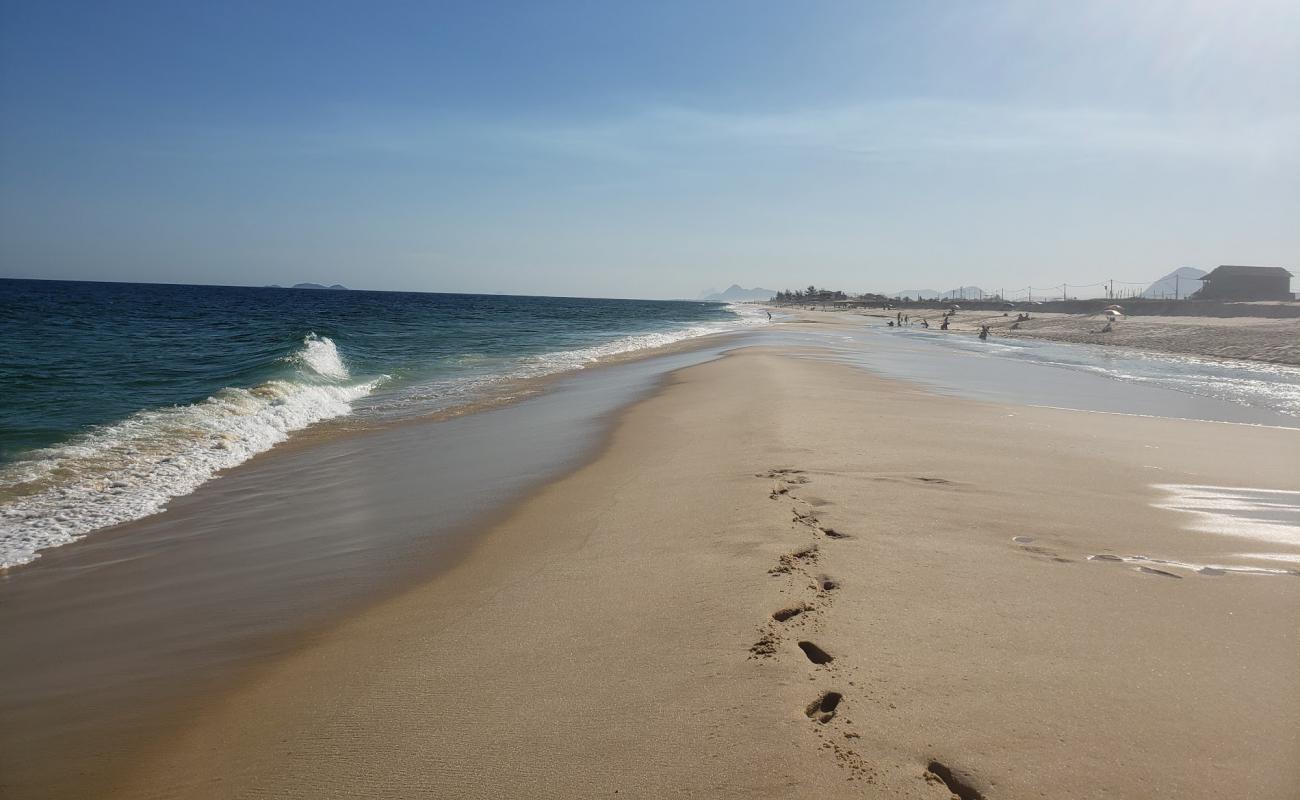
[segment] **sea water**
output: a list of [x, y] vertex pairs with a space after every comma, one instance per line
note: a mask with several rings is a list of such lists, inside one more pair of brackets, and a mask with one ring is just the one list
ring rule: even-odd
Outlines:
[[820, 352], [812, 357], [827, 358], [890, 376], [923, 383], [945, 393], [998, 402], [1116, 413], [1300, 428], [1300, 366], [1163, 353], [1130, 348], [1000, 337], [982, 341], [972, 335], [886, 327], [874, 318], [864, 318], [861, 326], [838, 326], [797, 335], [781, 334], [790, 345], [812, 346]]
[[347, 417], [369, 422], [417, 416], [509, 397], [524, 381], [583, 368], [605, 359], [761, 323], [762, 312], [712, 303], [229, 287], [0, 280], [0, 567], [28, 563], [43, 549], [74, 541], [98, 529], [157, 513], [174, 497], [192, 492], [221, 470], [235, 466], [321, 421]]

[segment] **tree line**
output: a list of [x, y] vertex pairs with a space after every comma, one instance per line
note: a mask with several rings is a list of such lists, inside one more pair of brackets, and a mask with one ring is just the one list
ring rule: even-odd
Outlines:
[[806, 290], [785, 290], [777, 292], [774, 301], [778, 303], [789, 303], [794, 304], [805, 303], [829, 302], [847, 299], [846, 293], [838, 290], [819, 289], [813, 285], [809, 285]]

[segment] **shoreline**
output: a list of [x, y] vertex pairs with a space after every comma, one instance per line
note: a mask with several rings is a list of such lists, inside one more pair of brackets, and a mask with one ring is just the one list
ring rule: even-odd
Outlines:
[[[35, 558], [29, 561], [0, 567], [0, 578], [11, 576], [32, 568], [48, 552], [77, 546], [89, 538], [142, 522], [166, 513], [168, 508], [230, 472], [281, 454], [294, 453], [345, 437], [369, 434], [403, 426], [432, 424], [509, 407], [544, 394], [557, 384], [583, 373], [672, 355], [725, 346], [727, 342], [737, 340], [750, 332], [743, 328], [684, 338], [667, 344], [602, 356], [586, 364], [568, 369], [529, 377], [503, 378], [492, 391], [446, 407], [409, 414], [384, 416], [357, 413], [355, 404], [364, 402], [368, 395], [356, 400], [352, 411], [342, 416], [327, 418], [288, 432], [287, 438], [253, 454], [243, 461], [215, 471], [189, 492], [171, 496], [160, 509], [140, 516], [88, 531], [69, 542], [38, 548]], [[28, 493], [0, 489], [0, 502], [21, 499]]]
[[[625, 356], [564, 375], [546, 377], [537, 394], [450, 417], [404, 419], [369, 428], [293, 438], [226, 471], [191, 494], [176, 497], [165, 512], [104, 529], [0, 576], [0, 624], [15, 647], [6, 659], [0, 703], [11, 723], [0, 736], [0, 767], [0, 792], [21, 788], [22, 796], [77, 797], [97, 793], [133, 752], [155, 740], [166, 740], [184, 719], [201, 711], [195, 700], [237, 686], [350, 616], [450, 569], [470, 549], [479, 530], [494, 525], [545, 484], [593, 459], [609, 436], [617, 410], [650, 393], [678, 364], [713, 358], [737, 344], [736, 333], [676, 342], [640, 358]], [[385, 545], [368, 545], [374, 556], [323, 567], [309, 594], [297, 600], [284, 593], [307, 587], [291, 562], [319, 560], [319, 555], [299, 550], [312, 544], [311, 528], [330, 523], [291, 494], [265, 490], [288, 479], [302, 489], [311, 481], [294, 477], [318, 462], [339, 465], [333, 483], [350, 484], [356, 461], [369, 461], [378, 472], [371, 484], [397, 480], [394, 462], [418, 458], [422, 444], [459, 447], [464, 461], [488, 461], [496, 456], [464, 451], [493, 440], [486, 429], [501, 428], [499, 447], [537, 421], [556, 428], [550, 442], [521, 442], [527, 456], [505, 467], [523, 474], [485, 483], [482, 464], [461, 491], [445, 486], [427, 496], [432, 517], [403, 523], [410, 531]], [[282, 545], [283, 558], [264, 581], [266, 552], [256, 537], [287, 524], [283, 507], [304, 518], [294, 525], [308, 536]], [[353, 515], [382, 500], [365, 493], [349, 506]], [[437, 508], [438, 492], [455, 494], [459, 509]], [[242, 544], [230, 543], [232, 522], [249, 527]], [[96, 776], [92, 783], [66, 782], [78, 770]], [[181, 610], [158, 608], [160, 592]], [[122, 723], [116, 727], [91, 720], [101, 715]], [[190, 607], [210, 607], [212, 613], [197, 617]], [[135, 623], [123, 631], [118, 614]], [[103, 746], [103, 732], [114, 732], [109, 746]], [[389, 501], [408, 507], [400, 492]], [[255, 503], [248, 514], [242, 508], [250, 495]], [[407, 485], [427, 475], [405, 476]], [[257, 509], [275, 514], [264, 522]], [[45, 786], [38, 777], [60, 778]]]
[[[532, 494], [444, 574], [350, 617], [231, 693], [212, 697], [182, 736], [155, 749], [118, 788], [117, 796], [345, 796], [365, 793], [535, 796], [660, 795], [708, 787], [713, 794], [940, 797], [958, 783], [998, 796], [1091, 796], [1095, 791], [1212, 797], [1231, 786], [1257, 797], [1284, 796], [1298, 776], [1286, 765], [1300, 717], [1300, 692], [1284, 670], [1296, 654], [1282, 609], [1300, 610], [1294, 577], [1167, 575], [1166, 571], [1087, 559], [1134, 548], [1134, 529], [1152, 553], [1203, 560], [1224, 543], [1188, 536], [1176, 515], [1153, 507], [1147, 476], [1286, 485], [1297, 444], [1270, 431], [1231, 431], [1194, 422], [1076, 415], [942, 397], [844, 367], [793, 359], [769, 349], [749, 349], [675, 372], [657, 391], [618, 413], [611, 436], [592, 461]], [[1252, 655], [1249, 680], [1228, 669], [1238, 648]], [[1210, 709], [1177, 701], [1183, 695], [1217, 698]], [[1212, 612], [1227, 600], [1239, 616], [1234, 622]], [[1227, 651], [1198, 646], [1216, 639], [1234, 643]], [[1213, 764], [1197, 763], [1203, 747], [1214, 747]], [[1036, 487], [1069, 488], [1044, 500]], [[1114, 513], [1132, 523], [1114, 531]]]
[[896, 311], [816, 312], [781, 306], [764, 306], [784, 314], [796, 314], [801, 321], [814, 322], [829, 314], [890, 320], [899, 312], [908, 314], [916, 320], [924, 318], [932, 322], [931, 332], [974, 335], [982, 325], [989, 325], [991, 334], [997, 337], [1033, 339], [1040, 341], [1120, 347], [1141, 351], [1174, 355], [1188, 355], [1222, 360], [1300, 366], [1300, 318], [1244, 317], [1140, 316], [1122, 318], [1108, 334], [1100, 332], [1106, 321], [1095, 315], [1030, 311], [1031, 319], [1022, 323], [1019, 330], [1009, 330], [1016, 318], [992, 311], [964, 310], [952, 318], [948, 333], [937, 330], [943, 309], [914, 309], [900, 308]]
[[[530, 552], [542, 553], [552, 546], [563, 546], [566, 542], [577, 549], [572, 552], [580, 553], [582, 549], [576, 542], [570, 528], [577, 530], [589, 521], [585, 512], [576, 519], [565, 520], [564, 514], [574, 513], [569, 510], [591, 506], [599, 508], [603, 502], [601, 493], [592, 494], [589, 489], [580, 492], [575, 500], [573, 496], [543, 516], [538, 530], [545, 531], [544, 541], [532, 542], [519, 539], [519, 532], [515, 529], [515, 538], [505, 545], [501, 545], [504, 530], [519, 527], [519, 519], [528, 515], [527, 508], [556, 492], [564, 492], [575, 480], [590, 480], [591, 475], [610, 472], [610, 479], [633, 488], [628, 490], [637, 503], [643, 505], [648, 502], [658, 503], [654, 496], [645, 496], [652, 491], [644, 485], [657, 479], [642, 473], [646, 459], [653, 461], [670, 444], [659, 439], [672, 439], [685, 449], [698, 445], [694, 439], [712, 443], [715, 449], [726, 451], [732, 447], [727, 438], [711, 433], [708, 426], [700, 426], [699, 421], [688, 418], [699, 408], [710, 409], [715, 413], [720, 405], [726, 405], [726, 397], [752, 411], [749, 419], [733, 420], [728, 430], [743, 441], [754, 439], [763, 440], [763, 450], [772, 446], [769, 428], [786, 432], [816, 419], [819, 412], [833, 416], [845, 414], [843, 394], [862, 395], [864, 385], [879, 388], [888, 403], [894, 403], [900, 398], [908, 398], [907, 405], [909, 409], [914, 401], [919, 401], [926, 409], [943, 411], [940, 417], [966, 414], [973, 409], [1002, 409], [997, 413], [1037, 418], [1040, 413], [1053, 425], [1081, 426], [1090, 430], [1099, 424], [1103, 429], [1113, 425], [1122, 425], [1140, 437], [1152, 425], [1162, 427], [1172, 424], [1183, 424], [1201, 427], [1201, 422], [1189, 421], [1184, 423], [1174, 420], [1144, 417], [1124, 419], [1113, 423], [1109, 422], [1097, 423], [1086, 420], [1082, 423], [1062, 422], [1070, 412], [982, 402], [936, 395], [916, 384], [869, 375], [856, 368], [832, 364], [816, 363], [791, 357], [795, 352], [788, 347], [746, 348], [736, 351], [734, 346], [718, 348], [734, 352], [701, 365], [678, 367], [660, 374], [652, 386], [645, 389], [638, 397], [617, 406], [616, 410], [608, 412], [599, 424], [603, 431], [595, 443], [553, 477], [539, 482], [513, 502], [498, 504], [466, 526], [458, 551], [450, 557], [445, 567], [419, 574], [411, 573], [408, 580], [388, 584], [387, 590], [370, 596], [364, 602], [342, 610], [337, 614], [292, 634], [278, 636], [273, 639], [274, 649], [258, 656], [255, 663], [233, 672], [226, 671], [224, 678], [203, 683], [192, 683], [186, 687], [187, 692], [182, 702], [174, 704], [159, 717], [138, 723], [137, 732], [143, 731], [146, 735], [136, 738], [133, 743], [125, 739], [114, 739], [111, 746], [101, 746], [96, 758], [100, 761], [115, 762], [125, 771], [112, 773], [100, 772], [90, 780], [71, 784], [43, 786], [44, 793], [35, 791], [35, 787], [29, 785], [21, 788], [31, 790], [21, 796], [62, 797], [85, 796], [89, 793], [99, 795], [110, 785], [117, 785], [121, 796], [174, 796], [178, 793], [184, 796], [229, 796], [213, 790], [217, 783], [213, 783], [206, 788], [188, 783], [188, 779], [183, 780], [184, 788], [168, 781], [178, 780], [178, 776], [173, 766], [179, 759], [194, 759], [198, 754], [192, 750], [181, 753], [174, 749], [178, 735], [184, 734], [184, 741], [191, 743], [201, 740], [213, 731], [209, 723], [216, 718], [222, 724], [235, 724], [239, 726], [238, 732], [232, 735], [228, 728], [222, 735], [242, 739], [245, 734], [244, 725], [251, 725], [255, 728], [267, 724], [275, 727], [305, 718], [296, 715], [305, 714], [309, 717], [319, 711], [297, 705], [306, 698], [296, 688], [281, 686], [275, 697], [265, 703], [262, 699], [248, 701], [249, 693], [261, 691], [284, 675], [286, 669], [291, 670], [308, 662], [316, 664], [312, 669], [336, 675], [332, 680], [337, 688], [346, 688], [349, 692], [357, 689], [348, 675], [357, 675], [359, 660], [377, 657], [350, 650], [346, 652], [331, 649], [354, 640], [359, 635], [364, 636], [367, 628], [374, 626], [382, 628], [390, 635], [406, 635], [415, 630], [423, 630], [420, 616], [432, 613], [450, 624], [450, 619], [440, 610], [443, 604], [453, 607], [462, 607], [465, 597], [497, 597], [495, 593], [487, 591], [493, 585], [497, 592], [506, 591], [510, 583], [497, 580], [510, 573], [525, 581], [532, 572], [522, 563]], [[747, 532], [735, 546], [738, 552], [748, 552], [756, 548], [764, 550], [767, 556], [776, 559], [782, 554], [772, 548], [773, 540], [759, 541], [753, 531], [771, 526], [770, 514], [754, 515], [755, 509], [749, 509], [738, 520], [729, 516], [751, 501], [753, 486], [746, 486], [739, 495], [735, 490], [736, 475], [721, 476], [718, 472], [717, 453], [706, 457], [702, 456], [689, 463], [675, 465], [669, 473], [678, 475], [678, 482], [682, 479], [701, 484], [692, 490], [698, 499], [695, 503], [683, 505], [679, 510], [681, 516], [672, 524], [685, 530], [694, 530], [700, 523], [698, 517], [714, 513], [710, 506], [722, 504], [724, 513], [714, 518], [714, 528], [726, 532], [727, 537], [734, 539], [731, 527], [751, 525], [754, 529]], [[844, 742], [834, 741], [846, 754], [837, 755], [838, 764], [854, 763], [860, 767], [844, 766], [855, 782], [861, 780], [884, 781], [876, 786], [890, 786], [890, 792], [908, 796], [914, 791], [913, 780], [918, 773], [924, 777], [924, 764], [919, 773], [912, 769], [913, 764], [901, 774], [892, 768], [883, 771], [879, 769], [880, 753], [870, 753], [851, 747], [857, 743], [846, 738]], [[261, 757], [244, 753], [233, 762], [205, 760], [210, 757], [224, 759], [229, 757], [221, 754], [225, 745], [224, 738], [217, 742], [209, 741], [202, 745], [203, 754], [196, 763], [186, 762], [185, 771], [193, 771], [197, 775], [209, 775], [211, 780], [224, 784], [235, 781], [240, 776], [253, 779], [252, 767], [246, 767], [242, 762], [246, 757], [255, 762]], [[796, 480], [786, 483], [786, 479], [778, 475], [758, 481], [765, 485], [759, 490], [762, 497], [767, 498], [769, 490], [774, 494], [783, 482], [787, 491], [777, 497], [798, 496], [801, 502], [810, 504], [807, 509], [828, 518], [836, 514], [835, 505], [847, 506], [851, 504], [838, 498], [831, 500], [832, 493], [819, 487], [816, 495], [809, 495], [806, 487]], [[791, 746], [802, 747], [809, 742], [802, 738], [807, 732], [791, 725], [807, 723], [807, 716], [796, 716], [793, 721], [785, 716], [770, 719], [763, 717], [765, 725], [770, 724], [789, 738], [778, 741], [774, 738], [769, 744], [772, 749], [768, 754], [774, 759], [787, 758], [778, 754]], [[751, 387], [752, 391], [741, 389], [744, 370], [734, 369], [735, 362], [749, 363], [754, 354], [782, 365], [771, 373], [774, 377], [770, 380]], [[689, 403], [675, 399], [675, 395], [683, 391], [682, 386], [699, 381], [696, 377], [702, 370], [710, 372], [722, 370], [725, 364], [729, 378], [713, 381], [713, 393], [696, 398], [698, 403]], [[647, 417], [654, 422], [654, 434], [642, 434], [633, 449], [636, 456], [618, 455], [615, 451], [629, 421], [642, 420], [641, 426], [645, 428]], [[603, 624], [613, 627], [628, 624], [636, 615], [629, 615], [619, 594], [590, 601], [597, 604], [604, 603], [610, 607]], [[825, 776], [813, 777], [791, 773], [777, 776], [781, 781], [796, 780], [799, 786], [816, 786], [818, 791], [825, 791], [836, 797], [843, 787], [835, 780], [827, 780]], [[797, 400], [791, 400], [780, 407], [780, 413], [764, 409], [763, 402], [771, 399], [771, 392], [787, 386], [803, 386], [802, 394]], [[711, 584], [722, 576], [715, 574], [696, 576], [702, 586], [710, 587], [702, 591], [693, 584], [689, 591], [697, 598], [691, 602], [714, 603], [719, 599], [717, 595], [720, 590]], [[684, 542], [676, 540], [665, 544], [666, 552], [674, 552], [672, 558], [690, 560], [700, 555], [693, 549], [698, 542]], [[878, 442], [861, 438], [868, 434], [864, 431], [858, 431], [853, 436], [845, 437], [846, 442], [864, 452], [874, 450]], [[791, 451], [790, 442], [785, 442], [780, 450], [791, 455], [792, 460], [817, 453], [818, 447], [810, 448], [807, 442], [800, 443]], [[501, 632], [489, 627], [486, 631], [461, 630], [466, 646], [477, 646], [480, 632], [492, 638]], [[388, 614], [392, 609], [406, 603], [416, 596], [422, 597], [400, 622]], [[612, 561], [596, 580], [620, 576], [627, 565], [618, 559]], [[712, 644], [696, 642], [705, 651], [709, 652], [709, 664], [728, 664], [729, 654], [709, 651]], [[62, 753], [46, 753], [45, 757], [58, 760], [49, 763], [51, 774], [58, 770], [66, 772], [70, 765], [62, 761]], [[761, 681], [754, 683], [755, 676], [742, 676], [749, 688], [763, 694], [773, 691], [773, 687]], [[866, 535], [859, 531], [850, 531], [848, 540], [842, 541], [837, 539], [818, 543], [828, 547], [866, 539]], [[1234, 581], [1242, 580], [1289, 581], [1293, 578], [1229, 575], [1226, 579]], [[459, 688], [468, 697], [483, 689], [481, 685], [477, 688], [467, 675]], [[746, 708], [746, 714], [762, 716], [765, 712], [745, 706], [748, 696], [737, 696], [734, 700], [738, 708]], [[681, 612], [672, 610], [672, 603], [680, 601], [682, 597], [675, 596], [664, 599], [660, 611], [675, 616]], [[724, 586], [743, 594], [755, 587], [736, 584], [728, 578], [721, 577]], [[942, 451], [931, 452], [928, 457], [945, 466], [952, 458], [952, 454]], [[146, 772], [135, 771], [135, 760], [141, 753], [150, 754]], [[824, 573], [805, 570], [783, 573], [801, 575], [801, 580], [811, 581]], [[569, 379], [585, 383], [585, 378], [598, 377], [603, 373], [584, 370]], [[254, 707], [267, 709], [264, 713], [256, 714], [257, 719], [242, 717], [237, 722], [231, 714], [237, 717]], [[612, 517], [622, 525], [645, 526], [635, 519], [619, 520], [625, 511], [620, 510]], [[1035, 559], [1048, 560], [1047, 556], [1031, 554], [1031, 549], [1042, 549], [1043, 545], [1034, 544], [1019, 548]], [[461, 585], [462, 592], [448, 591], [449, 581], [465, 580], [468, 575], [469, 585]], [[309, 724], [301, 731], [306, 740], [311, 740], [317, 735], [311, 732], [317, 726], [318, 720]], [[640, 676], [635, 680], [643, 679], [638, 667], [624, 664], [624, 674]], [[666, 413], [646, 409], [669, 402], [671, 407], [677, 411]], [[833, 592], [819, 594], [810, 602], [816, 606], [823, 600], [828, 600]], [[671, 642], [684, 631], [673, 629], [662, 634]], [[909, 449], [912, 445], [905, 443], [894, 443], [896, 455]], [[797, 373], [805, 369], [810, 370], [803, 379], [790, 379], [791, 370]], [[673, 488], [665, 496], [675, 496], [675, 480], [662, 479], [663, 483]], [[799, 522], [796, 531], [810, 530], [816, 535], [817, 528]], [[753, 793], [762, 794], [767, 791], [759, 784], [747, 785]], [[331, 790], [327, 787], [320, 786], [314, 796], [330, 796]], [[797, 586], [787, 586], [782, 595], [795, 595], [800, 591]], [[972, 520], [954, 517], [952, 522], [963, 526], [971, 524]], [[930, 778], [926, 785], [933, 787], [943, 783], [942, 778]], [[735, 553], [715, 554], [707, 558], [725, 560]], [[516, 713], [518, 708], [500, 709], [504, 718]], [[907, 482], [894, 480], [894, 476], [882, 476], [890, 479], [884, 481], [883, 486]], [[546, 687], [534, 687], [533, 691], [540, 697], [546, 697]], [[1193, 560], [1199, 556], [1195, 553], [1189, 555], [1179, 552], [1172, 555]], [[693, 668], [685, 668], [686, 672], [678, 672], [684, 677], [698, 674]], [[571, 613], [566, 601], [556, 609], [562, 613]], [[781, 684], [785, 689], [798, 688], [801, 684], [790, 682]], [[511, 794], [511, 787], [499, 784], [495, 786], [506, 794]], [[292, 793], [298, 790], [291, 786], [283, 786], [280, 793]], [[622, 745], [631, 748], [639, 746], [637, 741], [626, 740]], [[371, 783], [361, 789], [373, 792], [380, 783]], [[759, 634], [766, 635], [764, 631], [758, 630], [745, 647], [752, 645]], [[501, 562], [495, 566], [485, 566], [484, 558]], [[664, 528], [652, 524], [650, 528], [657, 536]], [[386, 652], [392, 657], [396, 652], [379, 647], [374, 653]], [[568, 590], [577, 592], [576, 596], [581, 597], [583, 590], [570, 585]], [[575, 637], [587, 636], [588, 630], [573, 631]], [[471, 787], [457, 786], [457, 790], [468, 791], [470, 796], [474, 796]], [[283, 452], [284, 460], [293, 460], [294, 452]], [[516, 746], [526, 750], [530, 743], [515, 741]], [[583, 565], [579, 558], [572, 564], [575, 570]], [[672, 434], [673, 428], [683, 427], [684, 433]], [[328, 657], [322, 657], [322, 647], [331, 650]], [[268, 462], [272, 453], [280, 452], [280, 447], [266, 453]], [[826, 742], [825, 737], [817, 737], [818, 747]], [[1288, 602], [1293, 602], [1294, 594], [1284, 594]], [[595, 532], [588, 532], [584, 541], [590, 541]], [[873, 515], [882, 513], [874, 507], [868, 514]], [[741, 484], [754, 480], [746, 474]], [[608, 701], [615, 707], [619, 701], [618, 697]], [[1220, 434], [1207, 434], [1214, 440], [1221, 438]], [[544, 628], [549, 622], [538, 620], [537, 624]], [[211, 771], [214, 766], [220, 766], [219, 775]], [[611, 457], [617, 458], [612, 469], [609, 463]], [[653, 513], [652, 507], [639, 513], [648, 514]], [[297, 674], [294, 679], [294, 687], [302, 676]], [[655, 615], [655, 611], [645, 609], [643, 613]], [[868, 414], [868, 423], [878, 415]], [[844, 777], [841, 773], [832, 771], [828, 774]], [[625, 541], [623, 545], [636, 545], [634, 541]], [[574, 664], [571, 654], [565, 663]], [[668, 735], [661, 730], [656, 732], [656, 736]], [[718, 734], [723, 742], [728, 740], [724, 734]], [[768, 425], [760, 425], [761, 419], [767, 419]], [[675, 665], [660, 664], [666, 670]], [[818, 755], [816, 750], [806, 755], [810, 757]], [[951, 766], [946, 760], [940, 759], [942, 765]], [[885, 598], [890, 602], [897, 602], [898, 598]], [[918, 420], [930, 419], [925, 413]], [[534, 514], [532, 525], [539, 525]], [[274, 753], [274, 742], [267, 741]], [[421, 791], [432, 790], [422, 784]], [[485, 415], [472, 415], [468, 419], [478, 418]], [[769, 530], [769, 535], [778, 536], [777, 532]], [[501, 620], [497, 620], [494, 625], [506, 624]], [[789, 520], [788, 512], [780, 520]], [[444, 706], [448, 714], [453, 706]], [[621, 641], [614, 644], [626, 646], [626, 642]], [[983, 518], [976, 514], [975, 523]], [[905, 595], [907, 590], [896, 584]], [[235, 471], [241, 471], [253, 460]], [[431, 600], [435, 595], [439, 598], [436, 603]], [[588, 796], [579, 791], [575, 796]], [[685, 665], [677, 664], [675, 668], [681, 669]], [[915, 411], [909, 410], [909, 420]], [[562, 681], [566, 679], [557, 675], [556, 679]], [[640, 709], [645, 713], [650, 713], [650, 709]], [[869, 770], [865, 764], [875, 764]], [[484, 556], [494, 552], [496, 557]], [[827, 730], [814, 728], [824, 734]], [[671, 420], [671, 427], [663, 427]], [[338, 669], [344, 669], [346, 673], [338, 673]], [[678, 754], [678, 758], [685, 758], [684, 754]], [[268, 765], [267, 769], [280, 769]], [[813, 478], [818, 483], [822, 483], [821, 479]], [[1035, 421], [1033, 425], [1046, 424]], [[855, 731], [846, 730], [840, 732], [851, 733]], [[564, 791], [574, 791], [572, 786]], [[786, 698], [793, 701], [793, 694]], [[1206, 434], [1197, 434], [1198, 439]], [[402, 680], [411, 680], [409, 675]], [[518, 792], [519, 786], [515, 786], [514, 791]], [[735, 630], [727, 635], [734, 636]], [[157, 786], [153, 785], [155, 781], [160, 781]], [[1112, 566], [1108, 564], [1091, 566]], [[599, 747], [587, 741], [590, 746]], [[380, 780], [376, 775], [371, 779]], [[675, 498], [674, 504], [681, 502]], [[812, 619], [810, 614], [805, 620]], [[861, 408], [870, 408], [869, 404]], [[770, 611], [759, 614], [767, 615]]]

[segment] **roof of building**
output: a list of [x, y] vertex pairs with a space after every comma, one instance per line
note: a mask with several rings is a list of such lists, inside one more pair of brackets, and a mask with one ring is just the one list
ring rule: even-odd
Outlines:
[[1270, 276], [1275, 277], [1284, 276], [1288, 278], [1293, 277], [1292, 273], [1281, 267], [1271, 267], [1228, 265], [1221, 265], [1199, 279], [1203, 281], [1229, 277], [1261, 277]]

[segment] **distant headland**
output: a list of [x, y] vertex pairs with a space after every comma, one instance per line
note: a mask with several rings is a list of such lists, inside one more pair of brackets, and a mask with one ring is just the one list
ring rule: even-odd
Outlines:
[[283, 287], [279, 285], [269, 285], [264, 288], [280, 288], [301, 289], [324, 290], [349, 290], [341, 284], [328, 285], [330, 286], [314, 283], [299, 283], [288, 287]]

